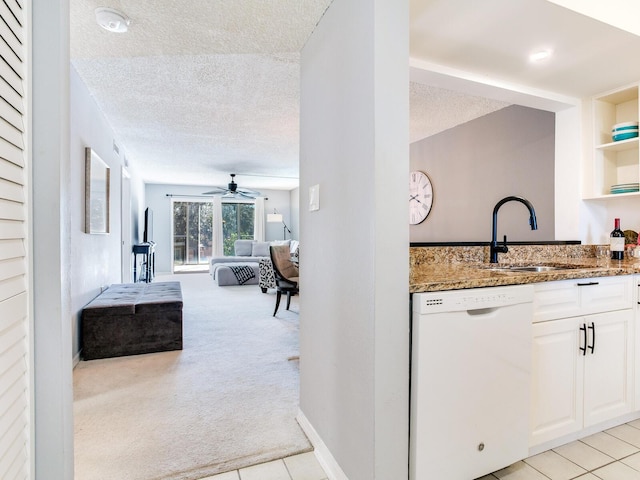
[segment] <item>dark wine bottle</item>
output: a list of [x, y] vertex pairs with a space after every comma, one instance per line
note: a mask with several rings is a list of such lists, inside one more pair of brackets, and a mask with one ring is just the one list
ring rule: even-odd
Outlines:
[[624, 255], [625, 239], [624, 234], [620, 228], [620, 218], [615, 218], [615, 222], [614, 229], [610, 235], [610, 243], [611, 259], [616, 260], [623, 260]]

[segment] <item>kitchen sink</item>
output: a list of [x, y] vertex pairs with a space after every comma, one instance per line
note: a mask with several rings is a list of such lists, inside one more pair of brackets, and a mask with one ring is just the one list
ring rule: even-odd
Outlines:
[[538, 265], [533, 266], [513, 266], [509, 267], [509, 270], [513, 271], [542, 272], [566, 269], [567, 267], [554, 266]]
[[552, 271], [573, 269], [588, 268], [588, 267], [582, 265], [564, 264], [554, 264], [546, 265], [542, 264], [522, 265], [506, 265], [495, 264], [487, 266], [480, 267], [486, 269], [493, 271], [506, 272], [547, 272]]

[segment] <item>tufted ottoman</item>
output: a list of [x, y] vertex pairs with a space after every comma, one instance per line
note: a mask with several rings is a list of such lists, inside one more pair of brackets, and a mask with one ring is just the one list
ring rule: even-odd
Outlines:
[[162, 282], [156, 283], [113, 284], [83, 308], [82, 315], [81, 329], [82, 339], [82, 355], [85, 360], [182, 349], [182, 309], [183, 305], [180, 282]]

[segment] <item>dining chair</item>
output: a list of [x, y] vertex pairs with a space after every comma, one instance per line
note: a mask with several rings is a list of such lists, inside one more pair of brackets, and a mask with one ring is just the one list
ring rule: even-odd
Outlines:
[[298, 268], [291, 260], [290, 253], [290, 249], [288, 245], [272, 245], [270, 248], [270, 255], [272, 263], [276, 285], [276, 303], [273, 315], [274, 317], [278, 310], [282, 294], [286, 292], [287, 298], [286, 309], [289, 311], [291, 296], [299, 293], [299, 277]]

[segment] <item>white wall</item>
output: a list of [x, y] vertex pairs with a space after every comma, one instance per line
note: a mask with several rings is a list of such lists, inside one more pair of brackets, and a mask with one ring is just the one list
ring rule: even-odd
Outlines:
[[[408, 475], [409, 314], [408, 273], [408, 208], [406, 197], [408, 173], [408, 2], [396, 0], [367, 1], [343, 0], [331, 4], [301, 54], [301, 145], [300, 184], [301, 273], [300, 320], [300, 412], [319, 437], [318, 452], [351, 480], [406, 479]], [[320, 185], [320, 210], [311, 212], [307, 210], [309, 186]]]
[[[156, 274], [168, 273], [172, 271], [172, 240], [171, 197], [166, 195], [174, 195], [176, 199], [182, 195], [185, 200], [189, 200], [189, 195], [195, 195], [194, 200], [202, 200], [201, 194], [212, 189], [211, 185], [205, 186], [169, 185], [163, 184], [145, 184], [145, 202], [142, 208], [142, 212], [147, 207], [152, 208], [154, 215], [154, 235], [156, 258]], [[260, 193], [268, 198], [265, 202], [265, 214], [272, 213], [274, 208], [283, 215], [283, 220], [291, 231], [292, 217], [290, 203], [290, 192], [282, 190], [266, 190], [262, 189]], [[268, 223], [265, 216], [266, 240], [283, 240], [284, 229], [282, 223]], [[143, 223], [140, 223], [139, 241], [142, 241]], [[290, 236], [287, 231], [286, 238], [299, 238], [296, 236]]]
[[[121, 225], [120, 220], [122, 159], [112, 150], [115, 135], [91, 95], [73, 67], [70, 66], [70, 88], [71, 100], [70, 123], [70, 173], [68, 189], [70, 201], [70, 237], [72, 257], [69, 274], [73, 331], [73, 355], [77, 355], [80, 349], [80, 320], [82, 307], [100, 293], [101, 287], [116, 283], [121, 283]], [[91, 147], [110, 168], [110, 234], [85, 234], [85, 147]]]
[[30, 44], [32, 55], [28, 67], [31, 78], [32, 125], [26, 126], [31, 132], [32, 151], [32, 249], [33, 280], [31, 289], [33, 302], [35, 381], [34, 407], [35, 411], [35, 479], [73, 480], [72, 343], [70, 272], [71, 266], [70, 233], [69, 158], [69, 8], [68, 1], [35, 0], [31, 3], [32, 23]]

